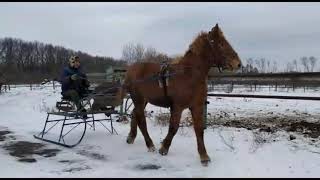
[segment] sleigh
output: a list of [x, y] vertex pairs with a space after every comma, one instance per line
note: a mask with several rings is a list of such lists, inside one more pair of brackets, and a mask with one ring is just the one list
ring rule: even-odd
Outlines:
[[[124, 104], [123, 100], [118, 98], [115, 90], [104, 91], [100, 92], [98, 87], [86, 95], [80, 100], [83, 108], [77, 110], [74, 103], [69, 99], [62, 96], [60, 101], [56, 102], [56, 110], [51, 112], [47, 112], [47, 116], [42, 131], [33, 137], [37, 139], [70, 148], [80, 144], [89, 128], [95, 131], [97, 125], [101, 125], [105, 129], [107, 133], [114, 134], [118, 134], [114, 126], [114, 122], [126, 122], [127, 118], [130, 114], [128, 112], [131, 105], [129, 102], [129, 98], [127, 97]], [[108, 89], [119, 89], [119, 83], [104, 83], [106, 85], [111, 87]], [[119, 111], [117, 107], [121, 107]]]

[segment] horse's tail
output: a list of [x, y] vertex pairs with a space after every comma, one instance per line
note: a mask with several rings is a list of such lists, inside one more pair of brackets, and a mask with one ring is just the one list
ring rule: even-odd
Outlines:
[[126, 76], [123, 82], [122, 81], [120, 87], [118, 89], [116, 94], [117, 104], [121, 104], [122, 103], [124, 98], [127, 96], [128, 90], [127, 91], [128, 87], [128, 79]]

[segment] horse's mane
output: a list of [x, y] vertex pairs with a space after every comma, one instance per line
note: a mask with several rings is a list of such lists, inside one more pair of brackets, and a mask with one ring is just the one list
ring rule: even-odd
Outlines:
[[200, 54], [203, 49], [203, 44], [207, 42], [207, 38], [208, 34], [207, 32], [201, 31], [198, 35], [193, 41], [190, 45], [188, 51], [187, 49], [186, 53], [191, 52], [196, 54]]
[[183, 59], [189, 54], [191, 54], [193, 53], [197, 55], [202, 53], [203, 49], [204, 43], [207, 43], [207, 39], [208, 33], [203, 31], [201, 31], [194, 39], [187, 50], [184, 54], [176, 57], [169, 63], [174, 64], [180, 64]]

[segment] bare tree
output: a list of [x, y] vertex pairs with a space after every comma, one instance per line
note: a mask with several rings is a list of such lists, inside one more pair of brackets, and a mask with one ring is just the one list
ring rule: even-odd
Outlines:
[[288, 62], [286, 68], [286, 72], [292, 72], [294, 69], [294, 67], [292, 63], [290, 62]]
[[250, 58], [246, 60], [248, 65], [253, 65], [254, 61], [252, 58]]
[[300, 60], [300, 61], [304, 68], [304, 72], [310, 72], [309, 69], [309, 64], [308, 66], [309, 62], [308, 64], [308, 58], [304, 56], [305, 57], [301, 57]]
[[276, 61], [273, 61], [272, 70], [273, 73], [276, 73], [278, 69], [278, 66]]
[[257, 67], [261, 72], [261, 67], [260, 69], [261, 66], [261, 62], [257, 59], [255, 60], [254, 60]]
[[312, 57], [309, 57], [310, 67], [311, 72], [313, 72], [313, 71], [315, 67], [315, 65], [318, 59], [317, 60], [314, 56], [310, 56]]
[[267, 66], [267, 68], [266, 68], [268, 73], [271, 72], [270, 61], [271, 60], [267, 60], [266, 62]]
[[296, 72], [299, 72], [297, 60], [295, 58], [293, 61], [293, 65], [295, 69]]
[[144, 61], [151, 61], [157, 56], [157, 52], [155, 48], [151, 47], [148, 47], [144, 53], [144, 58], [143, 56]]
[[266, 63], [266, 62], [265, 58], [262, 58], [260, 59], [261, 63], [261, 72], [265, 73]]
[[257, 59], [256, 58], [255, 63], [257, 66], [259, 70], [259, 72], [260, 72], [264, 73], [265, 71], [265, 64], [266, 60], [263, 58], [259, 58], [261, 59]]
[[158, 53], [155, 59], [155, 61], [160, 63], [165, 62], [169, 62], [173, 60], [173, 59], [169, 57], [169, 56], [164, 53]]
[[171, 58], [167, 55], [164, 53], [158, 52], [155, 48], [151, 47], [148, 47], [146, 51], [144, 52], [144, 56], [143, 61], [155, 62], [159, 63], [172, 61], [171, 60], [174, 58]]
[[122, 59], [130, 64], [135, 62], [136, 61], [135, 56], [135, 45], [133, 43], [129, 43], [125, 45], [124, 46], [122, 50]]
[[130, 64], [134, 63], [135, 62], [139, 62], [143, 60], [144, 50], [145, 50], [142, 44], [139, 43], [135, 44], [131, 42], [125, 45], [124, 46], [122, 50], [122, 59]]
[[136, 43], [135, 50], [135, 55], [136, 61], [140, 62], [141, 61], [143, 60], [143, 57], [145, 49], [142, 44], [138, 43], [137, 45]]
[[246, 61], [246, 66], [244, 67], [242, 67], [242, 73], [248, 73], [252, 72], [253, 68], [253, 66], [254, 60], [252, 58], [248, 58]]

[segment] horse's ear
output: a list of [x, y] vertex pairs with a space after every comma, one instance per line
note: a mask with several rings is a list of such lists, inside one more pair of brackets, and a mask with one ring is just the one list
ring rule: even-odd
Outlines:
[[211, 29], [214, 30], [218, 30], [219, 28], [219, 26], [217, 22], [216, 25]]
[[217, 22], [216, 24], [211, 30], [211, 32], [218, 32], [219, 30], [219, 26]]
[[212, 33], [218, 36], [223, 36], [223, 33], [220, 28], [217, 22], [216, 25], [212, 28], [211, 32], [212, 30]]
[[213, 36], [217, 35], [218, 31], [219, 33], [219, 27], [217, 22], [216, 24], [211, 30], [209, 33], [211, 35], [209, 35], [212, 39], [213, 37]]

